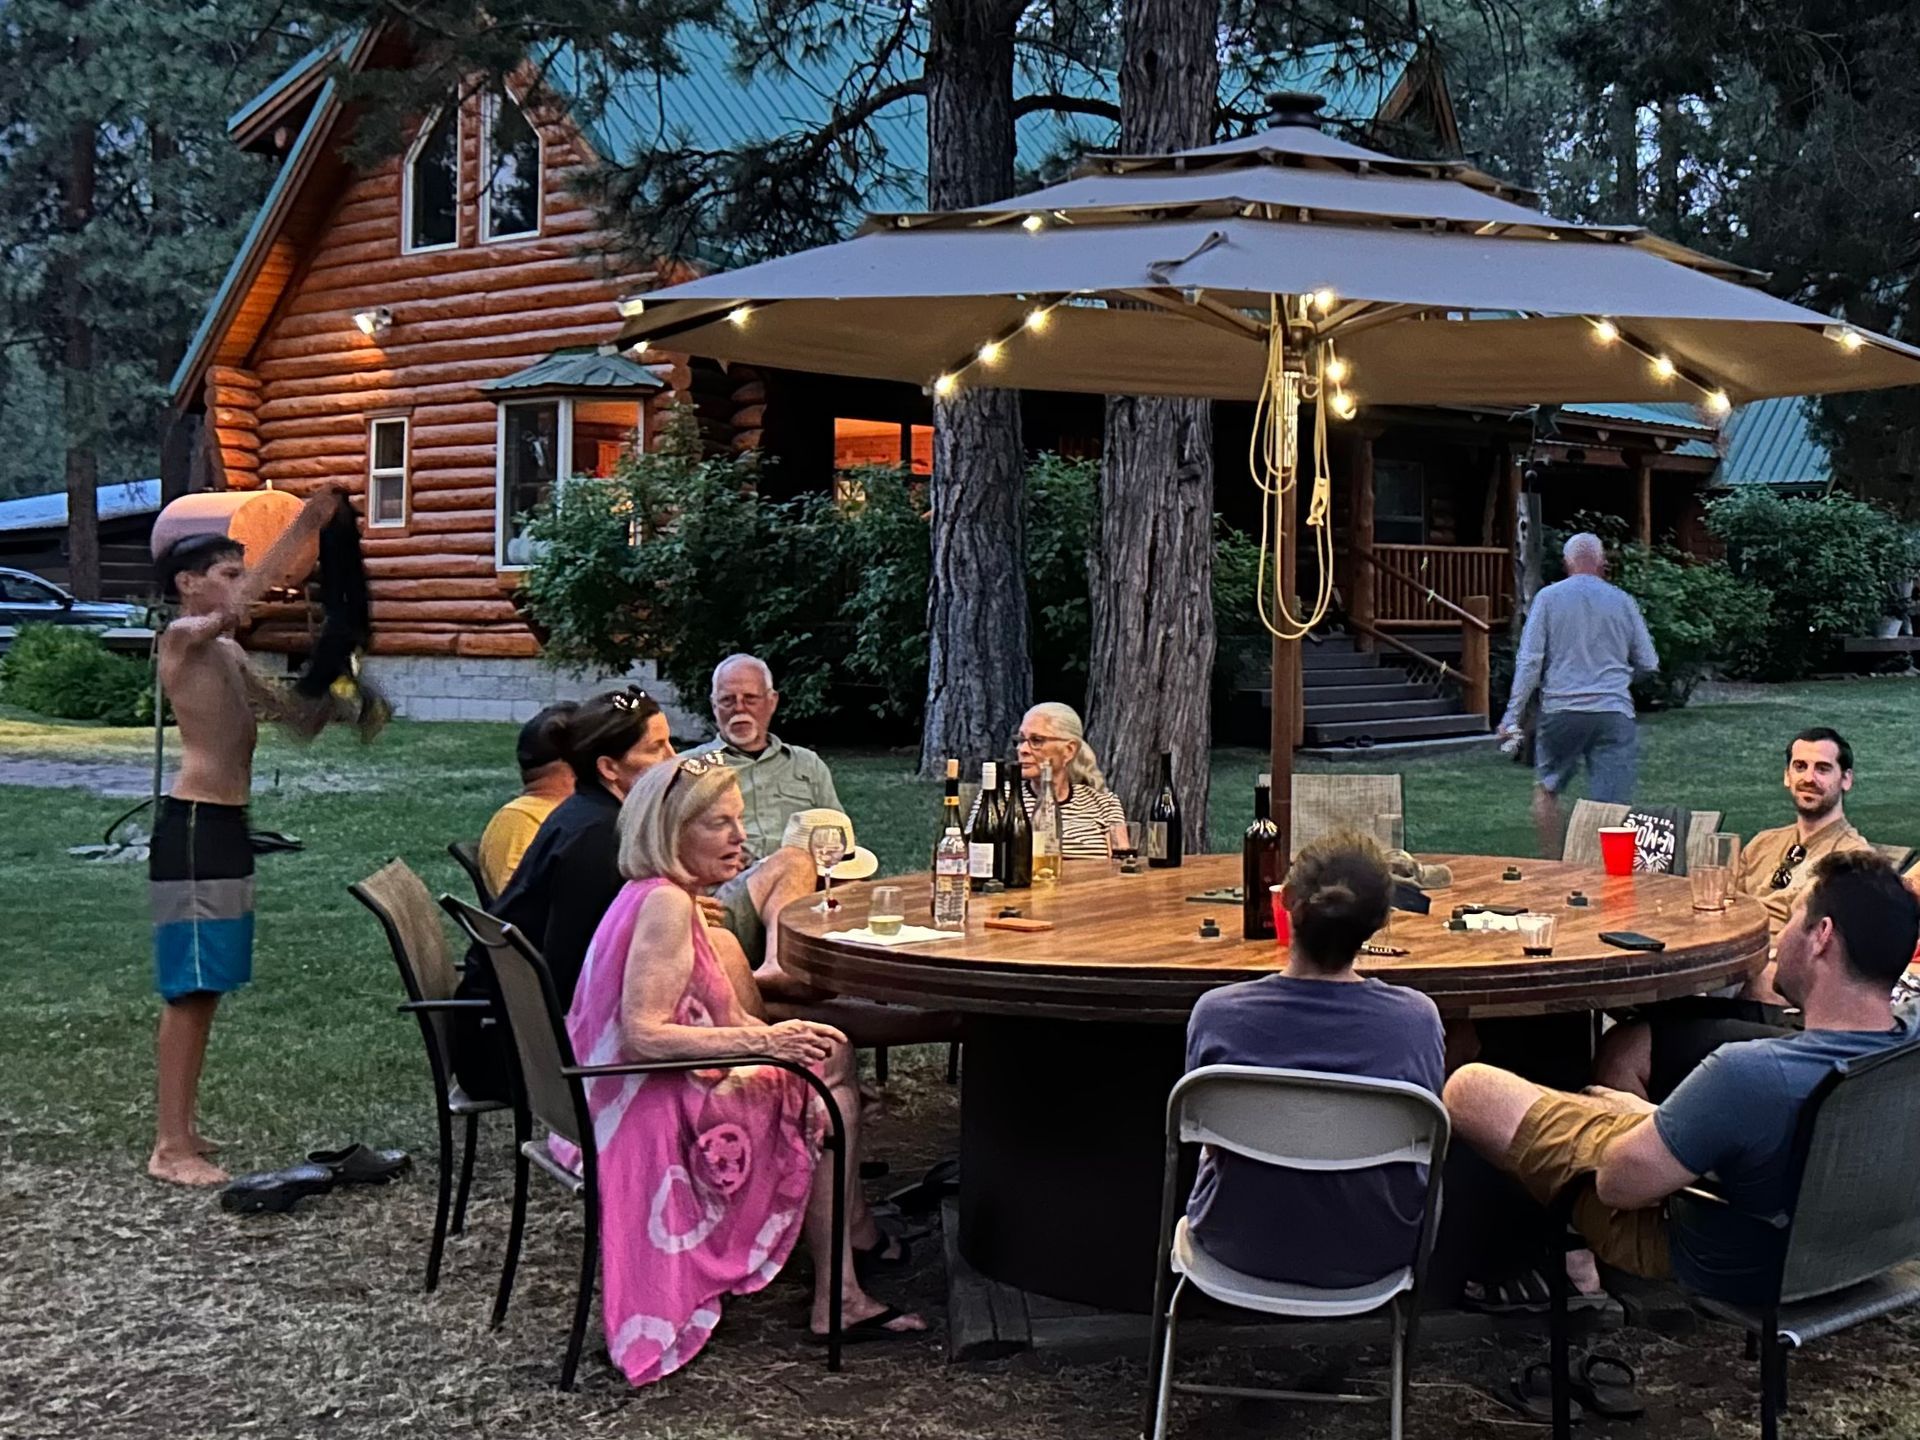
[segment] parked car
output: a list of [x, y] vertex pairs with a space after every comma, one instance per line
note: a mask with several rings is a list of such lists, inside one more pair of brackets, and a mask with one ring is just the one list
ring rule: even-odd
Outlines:
[[147, 613], [143, 607], [129, 603], [80, 600], [59, 586], [31, 572], [0, 567], [0, 627], [16, 627], [35, 622], [111, 628], [144, 627]]

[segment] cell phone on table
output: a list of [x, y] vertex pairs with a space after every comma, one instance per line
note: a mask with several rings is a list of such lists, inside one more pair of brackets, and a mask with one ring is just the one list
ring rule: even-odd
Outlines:
[[1665, 950], [1665, 942], [1636, 932], [1613, 931], [1600, 933], [1598, 937], [1604, 943], [1627, 950], [1657, 952]]

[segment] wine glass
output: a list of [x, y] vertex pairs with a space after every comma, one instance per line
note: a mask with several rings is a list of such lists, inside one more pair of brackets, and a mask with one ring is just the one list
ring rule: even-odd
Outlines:
[[828, 913], [838, 904], [831, 897], [832, 869], [847, 855], [847, 838], [844, 828], [834, 825], [815, 826], [809, 833], [809, 850], [815, 865], [817, 875], [824, 881], [825, 889], [822, 899], [812, 909], [818, 913]]

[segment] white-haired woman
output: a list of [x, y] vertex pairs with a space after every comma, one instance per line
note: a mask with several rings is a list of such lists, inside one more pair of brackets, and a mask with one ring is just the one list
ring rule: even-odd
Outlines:
[[1054, 796], [1059, 814], [1062, 857], [1103, 859], [1127, 845], [1126, 818], [1119, 799], [1107, 787], [1094, 750], [1085, 739], [1081, 718], [1072, 707], [1056, 702], [1044, 702], [1031, 707], [1024, 716], [1016, 740], [1026, 808], [1031, 812], [1038, 790], [1043, 762], [1051, 765]]
[[[611, 1358], [634, 1385], [660, 1379], [693, 1359], [718, 1323], [723, 1296], [756, 1292], [772, 1280], [803, 1233], [815, 1263], [811, 1329], [824, 1336], [828, 1324], [833, 1154], [822, 1150], [825, 1114], [802, 1078], [775, 1067], [742, 1068], [597, 1078], [586, 1087], [598, 1148], [602, 1206], [603, 1314]], [[850, 1047], [836, 1028], [800, 1019], [767, 1025], [742, 1002], [752, 977], [728, 972], [709, 939], [697, 895], [737, 872], [745, 841], [741, 792], [734, 772], [717, 758], [682, 757], [650, 767], [628, 793], [619, 817], [621, 890], [597, 929], [567, 1017], [568, 1034], [583, 1065], [760, 1054], [808, 1065], [832, 1087], [857, 1164], [860, 1104]], [[925, 1330], [925, 1322], [870, 1297], [855, 1276], [854, 1255], [879, 1251], [884, 1239], [852, 1184], [842, 1284], [846, 1338], [865, 1339]], [[564, 1162], [572, 1147], [554, 1141]]]

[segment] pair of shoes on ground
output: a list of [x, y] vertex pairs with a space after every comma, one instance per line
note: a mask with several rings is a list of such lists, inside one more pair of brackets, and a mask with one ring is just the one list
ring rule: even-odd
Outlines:
[[[1646, 1407], [1634, 1388], [1636, 1377], [1633, 1367], [1619, 1357], [1597, 1351], [1573, 1357], [1570, 1368], [1570, 1421], [1577, 1423], [1589, 1413], [1606, 1419], [1634, 1419], [1643, 1416]], [[1535, 1362], [1514, 1377], [1497, 1398], [1523, 1417], [1543, 1423], [1552, 1423], [1551, 1368], [1547, 1362]]]
[[412, 1158], [403, 1150], [374, 1150], [356, 1142], [340, 1150], [310, 1152], [306, 1162], [277, 1171], [248, 1174], [235, 1179], [222, 1191], [221, 1207], [233, 1213], [287, 1213], [303, 1199], [326, 1194], [341, 1185], [379, 1185], [388, 1183], [409, 1170]]

